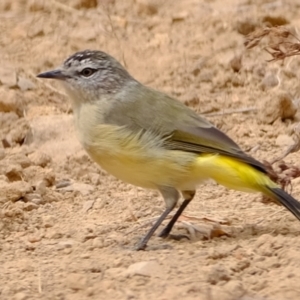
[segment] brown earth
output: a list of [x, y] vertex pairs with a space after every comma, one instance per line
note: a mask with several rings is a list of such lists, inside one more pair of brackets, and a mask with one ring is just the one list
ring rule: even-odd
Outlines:
[[[173, 231], [190, 235], [190, 240], [162, 240], [157, 237], [152, 238], [147, 251], [137, 252], [132, 249], [164, 209], [164, 204], [159, 194], [122, 183], [99, 169], [88, 157], [79, 144], [74, 133], [68, 98], [55, 82], [39, 80], [34, 75], [58, 66], [66, 57], [78, 50], [89, 49], [101, 49], [118, 58], [138, 80], [146, 84], [175, 96], [206, 117], [238, 142], [244, 150], [258, 159], [271, 161], [285, 152], [295, 137], [294, 130], [299, 120], [298, 108], [300, 96], [300, 57], [292, 57], [283, 62], [265, 62], [271, 57], [260, 47], [245, 51], [244, 36], [258, 27], [284, 25], [296, 31], [300, 29], [300, 5], [298, 0], [277, 1], [267, 0], [177, 0], [98, 0], [56, 0], [0, 0], [0, 136], [2, 143], [0, 150], [0, 240], [0, 299], [146, 299], [255, 300], [300, 299], [300, 224], [288, 211], [271, 203], [263, 203], [260, 195], [231, 191], [210, 182], [200, 186], [196, 198], [176, 225]], [[298, 168], [300, 155], [297, 151], [284, 158], [286, 164]], [[292, 179], [292, 194], [300, 200], [300, 180]]]

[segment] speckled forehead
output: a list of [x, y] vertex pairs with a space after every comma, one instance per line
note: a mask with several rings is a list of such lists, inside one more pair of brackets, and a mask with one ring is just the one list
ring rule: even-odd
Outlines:
[[93, 62], [93, 58], [95, 55], [95, 53], [93, 52], [79, 52], [81, 53], [77, 53], [70, 57], [64, 62], [64, 66], [69, 68], [70, 67], [75, 67], [80, 65], [87, 64]]

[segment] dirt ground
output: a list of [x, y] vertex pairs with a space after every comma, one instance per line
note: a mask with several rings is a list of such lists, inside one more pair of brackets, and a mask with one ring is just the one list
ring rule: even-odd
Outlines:
[[[176, 97], [206, 117], [235, 140], [247, 152], [258, 159], [271, 161], [283, 154], [294, 142], [300, 115], [298, 111], [300, 95], [300, 57], [293, 57], [281, 62], [266, 62], [271, 57], [262, 47], [246, 50], [244, 46], [245, 35], [260, 27], [284, 25], [296, 32], [300, 29], [300, 5], [298, 0], [177, 0], [78, 0], [0, 0], [0, 139], [0, 217], [0, 299], [134, 299], [265, 300], [300, 299], [300, 223], [288, 211], [272, 203], [263, 203], [261, 195], [230, 191], [211, 182], [201, 185], [193, 202], [175, 226], [173, 232], [186, 234], [191, 238], [179, 241], [151, 238], [147, 251], [134, 252], [133, 248], [164, 209], [163, 201], [157, 192], [145, 190], [122, 183], [99, 169], [88, 157], [77, 140], [73, 127], [70, 103], [57, 82], [36, 79], [35, 75], [60, 65], [64, 59], [78, 50], [95, 49], [106, 51], [120, 60], [139, 81]], [[300, 152], [287, 155], [284, 160], [286, 165], [299, 167]], [[300, 199], [300, 179], [295, 177], [291, 182], [293, 197]]]

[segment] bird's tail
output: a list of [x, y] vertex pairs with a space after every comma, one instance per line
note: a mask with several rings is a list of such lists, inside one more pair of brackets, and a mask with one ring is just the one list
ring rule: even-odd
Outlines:
[[205, 174], [220, 184], [236, 190], [252, 192], [260, 192], [269, 197], [277, 203], [282, 205], [292, 213], [296, 218], [300, 220], [300, 203], [295, 199], [284, 191], [264, 173], [254, 168], [250, 165], [237, 160], [233, 158], [220, 155], [202, 155], [197, 158], [198, 167], [197, 169], [201, 174]]
[[299, 220], [300, 220], [300, 203], [290, 195], [283, 190], [278, 187], [279, 188], [272, 188], [265, 186], [266, 191], [264, 193], [271, 198], [282, 205], [287, 209]]

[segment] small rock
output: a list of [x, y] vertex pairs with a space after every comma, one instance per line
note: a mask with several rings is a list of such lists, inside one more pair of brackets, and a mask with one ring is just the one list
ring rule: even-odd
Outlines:
[[32, 188], [30, 184], [26, 182], [22, 181], [17, 181], [9, 183], [2, 181], [0, 183], [1, 196], [0, 194], [0, 203], [4, 203], [8, 201], [10, 201], [14, 202], [22, 198], [25, 194], [30, 193], [32, 192]]
[[54, 184], [55, 180], [55, 173], [50, 169], [45, 169], [39, 166], [31, 166], [23, 170], [23, 172], [25, 180], [29, 182], [33, 182], [36, 184], [42, 181], [45, 183], [46, 187], [50, 187]]
[[6, 135], [5, 140], [6, 148], [8, 147], [12, 147], [12, 146], [17, 144], [21, 145], [24, 143], [24, 139], [25, 140], [29, 130], [30, 130], [30, 126], [28, 120], [25, 118], [19, 118], [14, 124], [14, 125], [8, 134]]
[[230, 61], [230, 65], [233, 71], [235, 72], [239, 72], [242, 67], [242, 56], [240, 55], [235, 55]]
[[5, 157], [5, 150], [2, 148], [0, 148], [0, 160], [4, 159]]
[[277, 91], [272, 93], [268, 93], [268, 97], [259, 103], [260, 107], [259, 108], [258, 117], [261, 122], [265, 124], [272, 124], [276, 120], [280, 118], [283, 119], [293, 119], [297, 111], [297, 109], [293, 102], [290, 94], [284, 91]]
[[115, 268], [110, 268], [105, 271], [105, 275], [109, 277], [115, 278], [119, 277], [123, 277], [126, 273], [126, 269], [121, 267], [117, 267]]
[[217, 264], [213, 266], [212, 266], [208, 272], [207, 273], [207, 281], [210, 283], [215, 285], [216, 284], [221, 281], [229, 281], [231, 278], [228, 268], [221, 264]]
[[75, 291], [82, 290], [86, 289], [87, 287], [88, 282], [86, 277], [84, 275], [73, 273], [74, 274], [69, 274], [66, 279], [66, 283], [68, 287], [69, 288]]
[[51, 163], [52, 160], [50, 156], [44, 153], [37, 151], [34, 152], [28, 156], [30, 160], [31, 160], [34, 165], [40, 166], [44, 168], [45, 167], [50, 163]]
[[35, 185], [35, 187], [36, 193], [37, 193], [42, 196], [43, 195], [47, 194], [46, 193], [46, 184], [44, 180], [42, 180], [38, 181]]
[[35, 85], [31, 80], [21, 77], [18, 78], [18, 82], [17, 84], [19, 88], [20, 88], [22, 92], [23, 91], [31, 90], [35, 88]]
[[280, 136], [279, 134], [277, 138], [276, 139], [276, 143], [275, 141], [276, 145], [277, 145], [281, 147], [290, 146], [294, 145], [295, 143], [292, 137], [288, 135], [282, 134]]
[[255, 30], [256, 26], [256, 22], [255, 24], [251, 19], [242, 19], [237, 22], [236, 27], [238, 32], [243, 35], [247, 35]]
[[83, 211], [86, 212], [90, 210], [90, 208], [91, 210], [95, 202], [95, 200], [87, 200], [89, 201], [85, 201], [83, 205]]
[[98, 237], [97, 237], [93, 239], [92, 246], [95, 248], [100, 248], [100, 249], [104, 247], [104, 242], [102, 238]]
[[16, 71], [13, 67], [2, 65], [4, 64], [1, 64], [0, 71], [0, 82], [4, 85], [10, 88], [15, 87], [17, 84], [17, 76]]
[[89, 259], [91, 257], [90, 253], [86, 252], [84, 254], [83, 252], [80, 256], [80, 258], [85, 259]]
[[187, 17], [188, 19], [189, 13], [186, 11], [183, 11], [179, 12], [173, 15], [172, 17], [172, 21], [175, 22], [179, 22], [185, 20]]
[[72, 185], [59, 189], [59, 191], [66, 192], [71, 192], [76, 191], [80, 192], [83, 196], [85, 196], [93, 192], [95, 188], [91, 185], [82, 183], [73, 183]]
[[244, 287], [242, 281], [235, 280], [231, 280], [224, 285], [224, 289], [228, 291], [235, 299], [239, 299], [244, 296], [246, 292]]
[[158, 0], [136, 0], [137, 8], [139, 14], [142, 14], [153, 15], [158, 13], [158, 8], [160, 1]]
[[33, 234], [33, 235], [28, 236], [28, 240], [30, 243], [34, 243], [38, 242], [42, 240], [42, 236], [37, 234]]
[[87, 9], [96, 8], [98, 4], [98, 1], [96, 0], [78, 0], [73, 4], [73, 8], [74, 7], [78, 9], [84, 8]]
[[33, 198], [31, 201], [32, 203], [37, 205], [37, 206], [45, 204], [47, 202], [41, 197], [37, 198]]
[[63, 246], [65, 248], [70, 248], [76, 243], [72, 240], [67, 240], [59, 242], [59, 245]]
[[261, 85], [262, 89], [265, 90], [269, 88], [272, 88], [278, 86], [279, 82], [278, 76], [272, 72], [267, 72], [262, 80]]
[[32, 163], [28, 157], [23, 153], [19, 152], [21, 153], [15, 153], [11, 155], [10, 154], [7, 158], [10, 164], [11, 163], [17, 164], [21, 165], [22, 168], [26, 168], [30, 166]]
[[119, 16], [112, 16], [111, 18], [114, 24], [115, 24], [119, 27], [124, 29], [125, 28], [126, 28], [128, 23], [127, 19], [123, 18]]
[[43, 196], [43, 203], [47, 203], [58, 202], [63, 200], [63, 195], [62, 195], [59, 193], [48, 189], [47, 193]]
[[19, 164], [16, 164], [12, 165], [8, 165], [5, 172], [6, 177], [12, 182], [13, 181], [18, 181], [22, 180], [22, 168]]
[[55, 186], [57, 190], [58, 189], [64, 188], [71, 185], [72, 183], [71, 181], [67, 180], [62, 180], [58, 182], [57, 182]]
[[275, 26], [280, 26], [285, 25], [289, 23], [288, 19], [286, 19], [286, 17], [282, 15], [268, 15], [264, 16], [262, 21], [268, 25]]
[[38, 208], [39, 206], [37, 204], [30, 202], [24, 204], [24, 208], [22, 208], [26, 211], [31, 211]]
[[164, 275], [162, 271], [162, 267], [155, 261], [143, 261], [141, 262], [135, 263], [129, 266], [127, 270], [125, 271], [125, 275], [129, 276], [138, 275], [144, 276], [147, 277], [160, 277], [160, 278], [164, 277]]
[[24, 201], [27, 202], [31, 202], [35, 203], [37, 199], [38, 200], [41, 200], [41, 195], [36, 193], [28, 193], [30, 194], [26, 194], [23, 198]]
[[95, 173], [89, 173], [89, 178], [92, 184], [94, 185], [98, 185], [100, 182], [100, 178], [101, 178], [99, 174]]
[[0, 112], [17, 112], [19, 108], [18, 107], [18, 103], [16, 95], [16, 93], [14, 90], [0, 89]]
[[25, 300], [30, 299], [28, 295], [26, 293], [22, 292], [19, 292], [15, 294], [13, 299], [16, 300]]
[[53, 227], [55, 223], [55, 218], [52, 216], [43, 216], [42, 220], [43, 224], [44, 227], [47, 228]]

